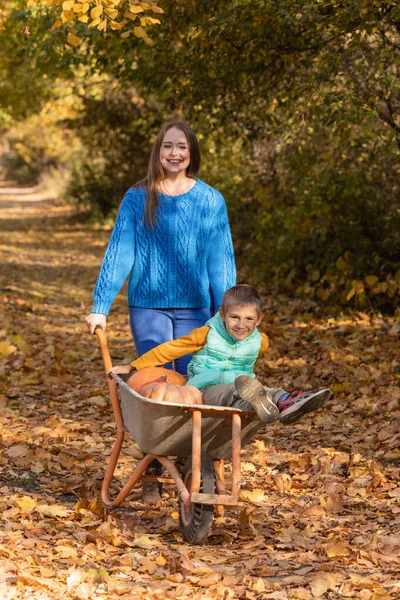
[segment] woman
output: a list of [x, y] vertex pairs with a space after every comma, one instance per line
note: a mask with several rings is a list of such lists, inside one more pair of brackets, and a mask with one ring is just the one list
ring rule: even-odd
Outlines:
[[[196, 135], [184, 121], [171, 121], [164, 126], [157, 137], [151, 153], [146, 178], [132, 187], [123, 199], [106, 252], [94, 292], [94, 309], [85, 319], [91, 334], [97, 325], [106, 328], [106, 317], [118, 292], [129, 274], [128, 297], [131, 329], [138, 356], [162, 343], [187, 334], [195, 328], [200, 327], [218, 310], [224, 292], [235, 284], [235, 269], [232, 242], [224, 199], [219, 192], [195, 177], [200, 168], [200, 151]], [[176, 361], [175, 369], [185, 376], [190, 355]]]
[[[232, 242], [225, 203], [219, 192], [195, 177], [199, 171], [201, 158], [198, 141], [192, 129], [184, 122], [176, 120], [168, 123], [159, 132], [151, 152], [146, 178], [132, 187], [123, 198], [94, 291], [94, 308], [86, 318], [88, 329], [93, 334], [97, 324], [106, 329], [106, 315], [125, 280], [129, 275], [128, 296], [131, 329], [138, 357], [164, 342], [189, 334], [194, 328], [201, 327], [219, 308], [224, 292], [235, 284], [236, 275]], [[161, 485], [144, 481], [142, 499], [150, 504], [160, 500]], [[175, 361], [175, 369], [185, 376], [191, 355], [187, 355]], [[147, 472], [155, 475], [159, 474], [160, 464], [153, 461]]]

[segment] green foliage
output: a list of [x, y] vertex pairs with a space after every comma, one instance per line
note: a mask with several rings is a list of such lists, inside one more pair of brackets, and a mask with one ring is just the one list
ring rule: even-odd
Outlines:
[[101, 215], [106, 216], [118, 207], [124, 194], [131, 185], [145, 176], [151, 147], [151, 134], [158, 131], [162, 123], [162, 118], [155, 104], [146, 102], [133, 88], [122, 90], [111, 81], [94, 81], [86, 96], [82, 98], [82, 109], [78, 118], [70, 122], [70, 126], [76, 131], [85, 147], [85, 156], [73, 169], [69, 191], [69, 195], [82, 206], [90, 209], [94, 207]]
[[[388, 310], [397, 304], [399, 295], [400, 217], [399, 195], [400, 113], [399, 49], [400, 45], [400, 4], [393, 0], [337, 0], [301, 2], [293, 0], [241, 0], [223, 3], [206, 0], [171, 0], [162, 5], [165, 11], [150, 48], [135, 37], [105, 38], [94, 31], [79, 48], [64, 48], [59, 31], [49, 32], [49, 15], [42, 11], [31, 24], [31, 35], [21, 40], [14, 29], [7, 32], [8, 48], [24, 61], [28, 58], [33, 77], [31, 104], [23, 97], [29, 77], [17, 70], [22, 79], [14, 81], [11, 60], [1, 58], [0, 70], [9, 74], [13, 83], [0, 85], [0, 100], [5, 117], [36, 113], [51, 93], [57, 65], [57, 78], [75, 79], [73, 92], [83, 101], [78, 114], [69, 119], [68, 129], [79, 136], [84, 151], [75, 166], [70, 194], [86, 207], [95, 206], [103, 216], [114, 212], [127, 188], [144, 175], [153, 134], [166, 119], [176, 115], [187, 119], [199, 134], [204, 157], [201, 177], [222, 191], [227, 198], [241, 277], [269, 287], [273, 284], [299, 294], [315, 295], [322, 300], [366, 307], [376, 305]], [[27, 13], [21, 10], [9, 18], [20, 26]], [[5, 108], [13, 93], [17, 100], [11, 113]]]
[[78, 99], [70, 96], [65, 97], [65, 92], [53, 90], [53, 94], [59, 93], [59, 97], [45, 103], [38, 114], [32, 114], [22, 121], [17, 123], [9, 129], [7, 136], [10, 148], [7, 164], [9, 175], [21, 183], [37, 183], [41, 175], [55, 169], [68, 169], [82, 156], [82, 143], [74, 132], [64, 126], [65, 121], [76, 115], [76, 106]]

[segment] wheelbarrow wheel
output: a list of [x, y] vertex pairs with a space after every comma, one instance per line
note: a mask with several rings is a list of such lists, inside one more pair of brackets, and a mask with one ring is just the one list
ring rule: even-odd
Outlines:
[[[193, 544], [200, 544], [204, 542], [208, 535], [212, 524], [214, 511], [214, 505], [194, 503], [187, 505], [180, 502], [180, 516], [179, 520], [181, 533], [184, 541]], [[206, 452], [201, 452], [201, 472], [200, 493], [215, 494], [215, 479], [213, 463], [210, 457]], [[190, 490], [192, 477], [192, 457], [190, 456], [185, 465], [183, 473], [183, 480], [187, 489]]]

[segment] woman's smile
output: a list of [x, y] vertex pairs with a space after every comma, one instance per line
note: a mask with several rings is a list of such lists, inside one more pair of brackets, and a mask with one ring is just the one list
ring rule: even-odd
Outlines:
[[176, 127], [173, 127], [166, 132], [160, 150], [160, 161], [163, 168], [168, 176], [168, 173], [176, 175], [181, 172], [185, 174], [190, 164], [190, 152], [188, 142], [185, 133]]

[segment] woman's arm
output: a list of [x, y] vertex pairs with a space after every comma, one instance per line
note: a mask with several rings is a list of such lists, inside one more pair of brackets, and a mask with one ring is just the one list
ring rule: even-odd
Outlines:
[[236, 271], [232, 239], [225, 201], [220, 193], [216, 192], [218, 195], [217, 200], [216, 213], [211, 228], [210, 237], [208, 243], [209, 252], [207, 265], [212, 299], [212, 307], [215, 313], [220, 308], [224, 292], [236, 284]]
[[133, 267], [134, 259], [134, 248], [136, 221], [132, 202], [135, 190], [131, 189], [125, 196], [121, 204], [109, 242], [106, 250], [94, 291], [94, 305], [92, 313], [104, 315], [108, 315], [111, 306], [115, 298]]

